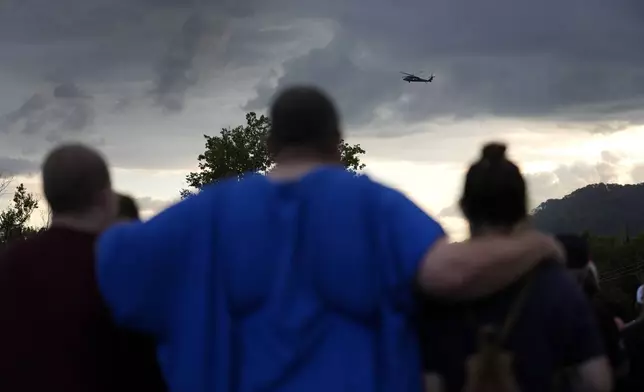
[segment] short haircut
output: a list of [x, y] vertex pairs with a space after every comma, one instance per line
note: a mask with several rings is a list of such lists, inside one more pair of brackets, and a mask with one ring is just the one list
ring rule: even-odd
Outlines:
[[119, 209], [118, 214], [119, 218], [122, 218], [136, 220], [140, 220], [140, 216], [138, 207], [136, 201], [131, 197], [123, 194], [119, 194], [118, 197]]
[[295, 86], [287, 89], [278, 94], [271, 106], [269, 115], [271, 122], [271, 127], [269, 135], [269, 145], [277, 152], [285, 147], [306, 147], [324, 153], [332, 153], [336, 151], [341, 138], [339, 114], [331, 98], [318, 88], [307, 86]]
[[463, 195], [460, 201], [461, 208], [465, 216], [472, 225], [477, 226], [512, 227], [527, 217], [526, 183], [518, 167], [505, 157], [506, 145], [498, 143], [491, 143], [484, 146], [480, 159], [471, 166], [467, 172]]
[[588, 241], [579, 235], [569, 234], [560, 234], [555, 237], [562, 245], [566, 254], [566, 267], [573, 269], [582, 269], [589, 265], [590, 261], [590, 253]]
[[97, 151], [81, 144], [68, 144], [57, 147], [49, 153], [42, 166], [42, 178], [44, 194], [53, 214], [78, 213], [85, 212], [93, 207], [97, 201], [97, 197], [99, 193], [111, 187], [111, 181], [106, 161]]

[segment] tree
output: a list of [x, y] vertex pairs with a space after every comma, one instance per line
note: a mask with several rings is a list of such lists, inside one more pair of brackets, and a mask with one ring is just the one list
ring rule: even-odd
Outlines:
[[[256, 172], [263, 173], [273, 166], [274, 161], [268, 152], [265, 142], [270, 128], [270, 120], [264, 115], [257, 117], [256, 113], [251, 112], [246, 115], [246, 124], [231, 128], [223, 128], [220, 135], [216, 136], [203, 135], [206, 140], [204, 153], [198, 156], [198, 171], [189, 173], [185, 179], [190, 187], [198, 190], [206, 185], [229, 177], [241, 175], [248, 172]], [[352, 145], [342, 140], [338, 147], [341, 153], [342, 161], [349, 171], [357, 173], [365, 168], [359, 157], [365, 153], [360, 144]], [[191, 194], [191, 190], [182, 190], [182, 198]]]
[[28, 226], [28, 222], [34, 210], [38, 208], [38, 202], [34, 195], [27, 192], [24, 184], [20, 184], [16, 189], [13, 199], [13, 204], [0, 213], [0, 244], [4, 244], [13, 239], [25, 238], [37, 230], [32, 227]]

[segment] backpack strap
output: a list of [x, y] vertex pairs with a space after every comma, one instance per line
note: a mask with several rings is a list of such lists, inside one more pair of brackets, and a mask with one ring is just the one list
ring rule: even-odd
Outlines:
[[533, 270], [528, 273], [524, 285], [516, 298], [512, 304], [500, 332], [499, 339], [500, 343], [505, 343], [518, 320], [529, 295], [537, 274], [535, 270]]

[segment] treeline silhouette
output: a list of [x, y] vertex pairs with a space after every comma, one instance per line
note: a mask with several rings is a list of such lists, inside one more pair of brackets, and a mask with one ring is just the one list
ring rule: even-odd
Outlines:
[[609, 301], [613, 303], [625, 319], [635, 317], [634, 295], [637, 287], [644, 279], [644, 202], [644, 184], [627, 185], [599, 183], [583, 187], [560, 199], [546, 200], [533, 211], [534, 224], [542, 230], [553, 233], [569, 233], [582, 234], [588, 238], [590, 244], [592, 257], [600, 272], [603, 290]]

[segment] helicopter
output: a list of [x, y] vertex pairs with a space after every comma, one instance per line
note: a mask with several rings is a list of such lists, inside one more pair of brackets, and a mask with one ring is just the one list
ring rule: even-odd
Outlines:
[[404, 72], [399, 72], [402, 74], [406, 75], [403, 79], [403, 80], [409, 82], [407, 83], [416, 82], [420, 82], [429, 83], [433, 81], [435, 76], [434, 74], [431, 74], [429, 78], [428, 79], [424, 79], [418, 76]]

